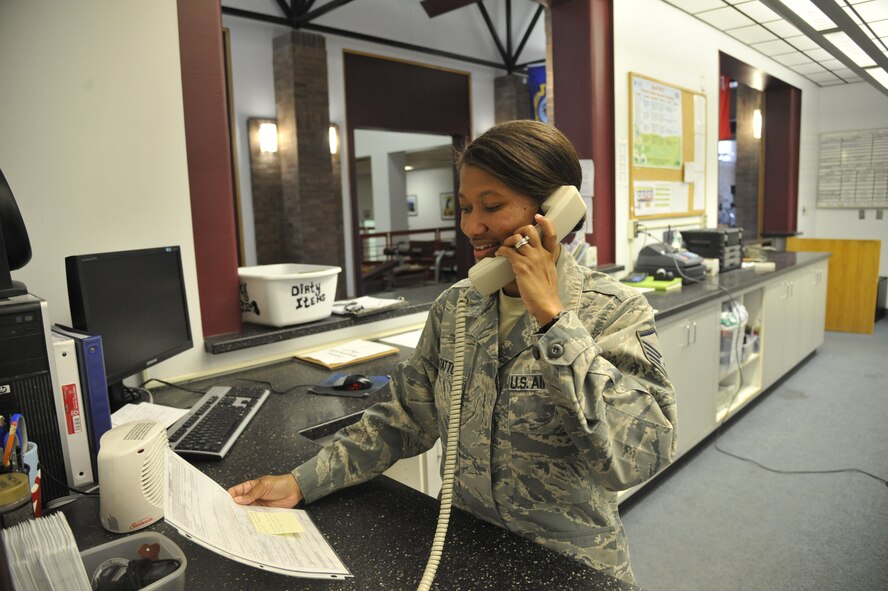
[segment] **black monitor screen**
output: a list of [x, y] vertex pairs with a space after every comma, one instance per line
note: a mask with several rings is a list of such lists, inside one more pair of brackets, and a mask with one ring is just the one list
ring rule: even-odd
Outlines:
[[66, 257], [66, 267], [70, 309], [74, 328], [101, 335], [108, 381], [112, 385], [193, 346], [179, 246]]

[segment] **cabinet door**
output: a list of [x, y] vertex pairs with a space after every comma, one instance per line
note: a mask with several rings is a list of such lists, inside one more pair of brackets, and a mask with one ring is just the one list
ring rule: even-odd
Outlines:
[[678, 419], [676, 429], [678, 439], [677, 455], [682, 455], [715, 429], [716, 395], [718, 382], [719, 314], [717, 305], [698, 312], [658, 326], [658, 334], [661, 344], [665, 367], [675, 390]]
[[766, 286], [764, 295], [763, 308], [763, 323], [761, 339], [762, 367], [762, 387], [767, 388], [783, 375], [788, 368], [788, 363], [785, 353], [788, 341], [787, 334], [787, 318], [786, 313], [790, 287], [789, 281], [782, 279]]
[[806, 269], [803, 279], [799, 283], [802, 291], [799, 304], [800, 316], [800, 323], [801, 345], [800, 357], [803, 358], [812, 352], [823, 343], [825, 322], [826, 304], [827, 266], [823, 262]]

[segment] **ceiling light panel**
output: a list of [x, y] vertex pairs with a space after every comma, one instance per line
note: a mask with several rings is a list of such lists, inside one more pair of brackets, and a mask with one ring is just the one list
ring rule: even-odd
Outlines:
[[888, 90], [888, 72], [880, 68], [871, 68], [866, 70], [867, 73], [874, 78], [884, 87]]
[[819, 31], [836, 28], [836, 24], [809, 0], [778, 0], [815, 29]]
[[868, 67], [876, 65], [874, 60], [868, 55], [844, 32], [825, 33], [824, 37], [851, 59], [860, 67]]
[[876, 35], [883, 38], [888, 38], [888, 19], [880, 20], [881, 21], [870, 22], [869, 26]]
[[888, 19], [888, 0], [871, 0], [867, 2], [852, 3], [854, 9], [864, 21], [870, 22]]

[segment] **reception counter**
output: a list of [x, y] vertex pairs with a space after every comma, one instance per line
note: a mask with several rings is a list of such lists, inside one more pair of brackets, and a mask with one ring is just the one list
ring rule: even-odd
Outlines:
[[[730, 416], [816, 348], [818, 331], [789, 354], [785, 335], [797, 329], [787, 323], [790, 291], [817, 294], [828, 253], [784, 253], [774, 256], [775, 270], [767, 274], [738, 269], [675, 292], [645, 294], [655, 310], [666, 366], [676, 386], [680, 427], [679, 454], [685, 453]], [[309, 514], [355, 577], [343, 582], [295, 579], [251, 568], [221, 557], [187, 540], [162, 521], [150, 527], [175, 540], [189, 559], [186, 588], [209, 585], [222, 589], [260, 588], [265, 589], [414, 589], [421, 576], [434, 533], [438, 503], [434, 498], [383, 476], [371, 482], [339, 492], [306, 507]], [[363, 399], [310, 395], [306, 388], [330, 375], [326, 369], [293, 359], [190, 383], [187, 387], [202, 391], [212, 385], [263, 383], [274, 392], [222, 462], [194, 462], [197, 467], [224, 487], [268, 473], [284, 473], [311, 457], [320, 448], [315, 441], [357, 420], [370, 404], [388, 399], [386, 388]], [[455, 509], [434, 589], [630, 589], [635, 588]], [[728, 401], [736, 407], [719, 409], [719, 394], [737, 375], [723, 375], [719, 365], [720, 313], [726, 303], [748, 303], [762, 341], [757, 356], [734, 369], [746, 390]], [[64, 509], [82, 550], [119, 537], [102, 530], [98, 520], [98, 499], [84, 498]], [[286, 336], [287, 330], [304, 337], [306, 330], [323, 333], [322, 322], [314, 327], [304, 326], [214, 342], [206, 346], [232, 350]], [[385, 376], [413, 350], [403, 347], [400, 354], [349, 367], [347, 372]], [[156, 393], [156, 402], [188, 408], [200, 395], [168, 387]], [[826, 304], [815, 297], [807, 307], [816, 328], [818, 310]], [[335, 318], [325, 324], [340, 329], [343, 323], [368, 322], [368, 335], [372, 334], [372, 322]], [[810, 324], [812, 319], [800, 317], [798, 322]], [[812, 288], [804, 283], [812, 276]]]

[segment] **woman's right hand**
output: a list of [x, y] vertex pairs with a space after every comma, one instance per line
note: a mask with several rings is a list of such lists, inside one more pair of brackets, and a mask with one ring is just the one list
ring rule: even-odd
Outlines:
[[304, 499], [300, 488], [294, 476], [289, 473], [282, 475], [269, 475], [256, 479], [247, 481], [231, 487], [228, 491], [236, 503], [243, 505], [255, 505], [292, 508]]

